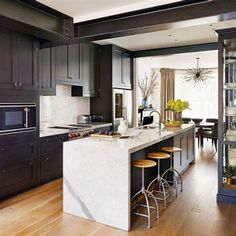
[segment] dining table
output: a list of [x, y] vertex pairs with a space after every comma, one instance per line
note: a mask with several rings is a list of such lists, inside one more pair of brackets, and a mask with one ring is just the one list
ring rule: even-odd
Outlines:
[[204, 128], [207, 129], [205, 128], [210, 128], [212, 129], [214, 127], [215, 123], [211, 122], [201, 122], [199, 123], [195, 123], [195, 127], [198, 128], [198, 134], [200, 139], [200, 143], [201, 147], [203, 147], [203, 143], [204, 139], [203, 135], [204, 133]]

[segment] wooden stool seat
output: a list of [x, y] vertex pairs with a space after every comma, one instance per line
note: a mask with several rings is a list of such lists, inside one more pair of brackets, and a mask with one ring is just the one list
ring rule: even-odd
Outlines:
[[132, 166], [140, 168], [148, 168], [156, 166], [156, 162], [149, 160], [136, 160], [132, 161]]
[[148, 156], [148, 158], [155, 159], [166, 159], [170, 158], [170, 155], [168, 153], [162, 152], [152, 152], [154, 153], [150, 153], [146, 156]]
[[166, 152], [172, 153], [177, 152], [183, 151], [182, 150], [182, 149], [178, 147], [162, 147], [161, 149]]

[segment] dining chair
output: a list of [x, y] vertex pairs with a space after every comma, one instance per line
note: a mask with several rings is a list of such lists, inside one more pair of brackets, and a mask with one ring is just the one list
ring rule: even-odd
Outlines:
[[216, 124], [214, 125], [212, 131], [204, 131], [203, 134], [203, 138], [212, 139], [212, 145], [214, 142], [214, 145], [217, 152], [217, 148], [218, 132], [218, 123], [214, 123]]
[[182, 118], [182, 123], [187, 124], [191, 121], [191, 118]]
[[[214, 118], [206, 118], [206, 122], [212, 123], [216, 124], [214, 123], [218, 123], [218, 119]], [[213, 129], [214, 125], [213, 127], [203, 128], [204, 131], [213, 131]]]

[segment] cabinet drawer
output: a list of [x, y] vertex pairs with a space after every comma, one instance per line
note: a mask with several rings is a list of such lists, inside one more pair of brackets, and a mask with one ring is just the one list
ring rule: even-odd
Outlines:
[[37, 175], [36, 176], [37, 170], [37, 161], [35, 160], [31, 160], [33, 161], [29, 161], [21, 163], [20, 164], [9, 167], [4, 168], [0, 168], [0, 199], [5, 197], [16, 193], [32, 186], [36, 183], [36, 179]]
[[61, 136], [56, 136], [41, 138], [40, 141], [40, 156], [52, 153], [61, 151], [62, 153], [63, 141], [67, 141], [67, 135], [59, 135]]
[[30, 160], [31, 160], [37, 157], [37, 143], [35, 142], [28, 142], [30, 143], [25, 143], [13, 145], [4, 146], [0, 146], [0, 167], [8, 166], [12, 165], [16, 165], [23, 162]]

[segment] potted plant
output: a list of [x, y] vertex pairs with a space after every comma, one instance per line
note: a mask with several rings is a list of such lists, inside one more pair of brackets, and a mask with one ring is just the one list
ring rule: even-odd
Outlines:
[[152, 73], [150, 77], [146, 76], [148, 75], [146, 73], [144, 77], [145, 78], [139, 79], [138, 84], [138, 86], [140, 90], [142, 97], [142, 107], [144, 108], [148, 108], [149, 106], [148, 102], [148, 98], [154, 93], [154, 91], [158, 84], [157, 78], [157, 74], [156, 73]]
[[171, 126], [180, 127], [182, 123], [182, 111], [187, 110], [185, 109], [190, 109], [188, 101], [183, 101], [179, 99], [175, 100], [170, 100], [168, 101], [166, 111], [172, 111], [173, 113], [173, 121], [168, 121], [166, 122], [166, 126]]

